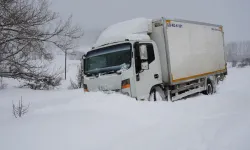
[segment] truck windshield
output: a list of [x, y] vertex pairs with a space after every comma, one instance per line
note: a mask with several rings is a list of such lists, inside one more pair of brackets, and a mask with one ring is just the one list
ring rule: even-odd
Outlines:
[[125, 67], [125, 68], [129, 68], [131, 65], [131, 44], [129, 43], [124, 43], [126, 44], [121, 44], [103, 48], [91, 51], [88, 52], [84, 61], [84, 71], [85, 75], [90, 75], [102, 73], [111, 73], [119, 70]]

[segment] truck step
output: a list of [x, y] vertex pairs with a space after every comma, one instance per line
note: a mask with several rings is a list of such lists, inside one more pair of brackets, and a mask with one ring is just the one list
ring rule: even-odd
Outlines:
[[177, 96], [173, 96], [171, 101], [175, 101], [187, 96], [189, 96], [189, 95], [197, 93], [205, 90], [205, 87], [201, 87], [191, 90], [188, 91], [184, 93], [176, 95]]

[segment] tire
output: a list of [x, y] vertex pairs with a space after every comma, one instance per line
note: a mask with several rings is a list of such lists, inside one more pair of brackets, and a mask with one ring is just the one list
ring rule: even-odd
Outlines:
[[153, 88], [152, 88], [149, 95], [149, 99], [147, 100], [152, 101], [162, 101], [166, 98], [165, 97], [164, 95], [166, 95], [162, 93], [164, 93], [162, 89], [158, 86]]
[[202, 92], [204, 95], [213, 95], [214, 91], [214, 88], [212, 83], [209, 79], [207, 82], [206, 88], [207, 86], [206, 90]]

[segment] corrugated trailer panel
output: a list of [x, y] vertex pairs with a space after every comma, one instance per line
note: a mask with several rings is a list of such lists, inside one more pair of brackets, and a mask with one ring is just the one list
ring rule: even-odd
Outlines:
[[205, 25], [190, 23], [181, 22], [173, 21], [167, 21], [168, 25], [167, 30], [168, 45], [169, 49], [172, 83], [179, 82], [194, 78], [205, 75], [211, 74], [220, 71], [224, 71], [226, 68], [225, 64], [224, 41], [222, 28], [218, 26]]

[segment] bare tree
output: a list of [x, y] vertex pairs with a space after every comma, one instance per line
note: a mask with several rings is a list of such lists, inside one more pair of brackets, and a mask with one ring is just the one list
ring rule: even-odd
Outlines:
[[237, 61], [233, 60], [232, 63], [232, 67], [236, 67], [237, 63]]
[[[64, 23], [60, 18], [58, 14], [50, 10], [48, 2], [45, 0], [0, 0], [0, 70], [8, 71], [12, 73], [12, 78], [19, 78], [27, 80], [37, 80], [42, 78], [44, 79], [39, 81], [45, 81], [44, 78], [52, 78], [52, 76], [48, 75], [43, 68], [46, 67], [44, 61], [51, 61], [53, 58], [52, 51], [54, 48], [58, 48], [65, 52], [76, 47], [76, 42], [83, 34], [82, 30], [79, 27], [71, 25], [72, 17], [70, 17]], [[32, 58], [37, 55], [44, 60], [42, 61], [34, 61]]]
[[3, 82], [3, 78], [1, 77], [0, 77], [0, 90], [3, 89], [5, 89], [7, 86], [8, 85]]

